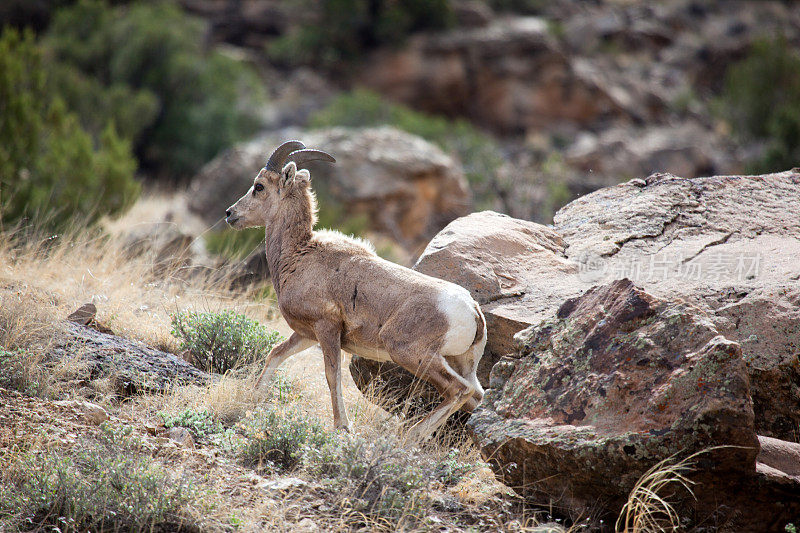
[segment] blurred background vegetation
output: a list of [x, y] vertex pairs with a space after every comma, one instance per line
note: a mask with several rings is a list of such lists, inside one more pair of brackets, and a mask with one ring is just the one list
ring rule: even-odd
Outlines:
[[[134, 204], [142, 189], [183, 190], [203, 166], [226, 149], [257, 134], [287, 126], [310, 128], [391, 126], [427, 140], [452, 156], [464, 171], [476, 209], [492, 208], [516, 216], [546, 222], [568, 200], [610, 182], [593, 181], [594, 164], [576, 165], [566, 150], [584, 131], [559, 124], [539, 126], [522, 133], [495, 128], [472, 115], [399, 100], [368, 83], [370, 60], [376, 51], [389, 53], [407, 48], [417, 34], [426, 36], [422, 46], [439, 46], [449, 38], [460, 51], [457, 36], [500, 20], [502, 26], [532, 15], [547, 21], [548, 41], [559, 57], [585, 56], [601, 65], [637, 50], [618, 33], [602, 34], [600, 44], [581, 44], [569, 28], [581, 11], [570, 1], [559, 7], [536, 0], [496, 0], [468, 2], [457, 0], [271, 0], [235, 14], [229, 4], [189, 0], [115, 1], [93, 0], [9, 0], [0, 9], [0, 222], [5, 228], [32, 223], [58, 232], [75, 221], [88, 225], [107, 215], [118, 215]], [[699, 57], [700, 67], [720, 71], [720, 83], [699, 79], [674, 97], [665, 124], [692, 119], [721, 135], [742, 153], [739, 170], [757, 172], [783, 170], [800, 165], [800, 55], [795, 37], [767, 31], [766, 25], [760, 35], [725, 60]], [[369, 221], [360, 213], [350, 213], [319, 184], [324, 206], [320, 224], [360, 235], [369, 230]], [[210, 252], [239, 259], [260, 242], [257, 231], [232, 238], [228, 232], [214, 232], [206, 238]], [[296, 89], [295, 101], [322, 94], [290, 118], [275, 119], [276, 109], [287, 102], [286, 89], [308, 71], [321, 78], [321, 88]], [[610, 119], [602, 118], [584, 129], [599, 139]], [[636, 116], [628, 138], [634, 142], [649, 119]], [[474, 72], [475, 83], [490, 83], [492, 74]], [[517, 54], [515, 41], [509, 41], [508, 54]], [[622, 9], [610, 1], [607, 10]], [[490, 48], [497, 34], [485, 41]], [[617, 180], [633, 177], [619, 173]]]

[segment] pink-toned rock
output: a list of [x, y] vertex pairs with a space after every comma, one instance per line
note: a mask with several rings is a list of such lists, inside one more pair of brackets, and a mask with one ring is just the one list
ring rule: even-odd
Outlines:
[[576, 265], [566, 259], [564, 241], [551, 227], [487, 211], [460, 218], [447, 226], [433, 239], [415, 265], [413, 269], [432, 276], [449, 280], [468, 289], [484, 311], [489, 332], [487, 348], [479, 373], [485, 380], [495, 360], [514, 349], [513, 337], [515, 333], [545, 317], [552, 308], [560, 304], [567, 288], [555, 282], [554, 278], [576, 273]]
[[[743, 486], [760, 484], [756, 470], [757, 441], [746, 366], [739, 345], [720, 335], [707, 315], [685, 302], [657, 299], [625, 279], [594, 288], [577, 298], [567, 300], [549, 320], [517, 334], [519, 350], [495, 365], [485, 399], [467, 423], [483, 455], [501, 480], [532, 500], [574, 510], [596, 510], [601, 486], [604, 510], [616, 515], [639, 478], [654, 464], [674, 454], [689, 454], [706, 450], [695, 463], [692, 478], [702, 484], [695, 501], [686, 493], [673, 495], [673, 503], [683, 510], [681, 514], [699, 522], [712, 516], [736, 524], [745, 531], [767, 518], [772, 522], [791, 519], [789, 507], [777, 502], [742, 517], [743, 500], [729, 497], [734, 507], [719, 508], [718, 494], [736, 494]], [[766, 484], [760, 494], [775, 494], [776, 487]]]
[[800, 260], [800, 218], [797, 214], [797, 200], [800, 196], [800, 173], [796, 170], [760, 176], [723, 176], [689, 179], [661, 174], [603, 189], [571, 202], [556, 214], [553, 227], [565, 240], [567, 258], [580, 266], [574, 283], [606, 283], [627, 275], [655, 296], [687, 300], [707, 313], [721, 334], [741, 344], [750, 379], [758, 433], [788, 440], [795, 438], [800, 419]]

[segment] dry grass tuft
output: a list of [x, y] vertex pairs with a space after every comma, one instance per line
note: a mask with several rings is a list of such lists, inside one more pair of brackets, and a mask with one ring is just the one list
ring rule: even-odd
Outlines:
[[694, 468], [696, 457], [723, 447], [717, 446], [698, 451], [679, 461], [676, 454], [658, 462], [637, 481], [620, 513], [615, 526], [616, 531], [623, 533], [644, 533], [674, 531], [679, 531], [681, 527], [679, 516], [668, 498], [678, 490], [683, 489], [694, 499], [693, 485], [695, 483], [686, 477]]

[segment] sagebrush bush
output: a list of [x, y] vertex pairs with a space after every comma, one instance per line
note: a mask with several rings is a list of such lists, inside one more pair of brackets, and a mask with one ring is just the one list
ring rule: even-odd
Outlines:
[[393, 437], [384, 437], [369, 439], [356, 435], [337, 435], [319, 447], [309, 448], [304, 457], [306, 469], [312, 475], [322, 477], [331, 487], [342, 501], [346, 499], [353, 503], [360, 512], [377, 517], [391, 518], [408, 517], [422, 518], [422, 512], [430, 503], [427, 499], [427, 492], [435, 482], [453, 486], [475, 467], [458, 461], [458, 451], [452, 450], [442, 459], [437, 460], [417, 449], [410, 449], [402, 445]]
[[311, 119], [311, 126], [316, 127], [344, 126], [349, 127], [362, 127], [388, 125], [421, 137], [437, 145], [446, 152], [456, 157], [461, 163], [475, 195], [478, 203], [488, 202], [494, 193], [489, 186], [503, 162], [504, 158], [499, 146], [494, 140], [463, 119], [450, 119], [418, 112], [401, 105], [388, 102], [379, 95], [370, 91], [361, 89], [337, 96], [323, 109], [314, 114]]
[[282, 338], [276, 331], [272, 331], [255, 321], [233, 311], [213, 312], [201, 312], [188, 311], [172, 314], [172, 335], [180, 339], [180, 348], [191, 353], [194, 365], [205, 370], [221, 373], [254, 362], [268, 353]]
[[770, 40], [761, 40], [754, 43], [747, 57], [729, 68], [726, 74], [723, 94], [720, 103], [721, 110], [731, 123], [736, 134], [747, 139], [763, 140], [767, 144], [765, 152], [759, 160], [751, 162], [751, 171], [759, 173], [781, 171], [800, 165], [800, 52], [792, 48], [784, 37]]
[[4, 470], [5, 483], [13, 490], [0, 492], [0, 515], [10, 518], [12, 525], [21, 530], [42, 531], [177, 531], [186, 528], [181, 512], [182, 508], [194, 499], [194, 489], [180, 478], [175, 478], [153, 463], [152, 456], [140, 450], [134, 441], [129, 438], [117, 439], [109, 434], [98, 440], [85, 440], [70, 451], [58, 446], [42, 451], [29, 452], [15, 458]]
[[117, 214], [131, 205], [138, 197], [140, 186], [134, 179], [136, 164], [128, 142], [118, 136], [112, 122], [105, 122], [101, 133], [95, 138], [82, 128], [76, 115], [68, 111], [60, 98], [51, 96], [42, 49], [36, 44], [32, 33], [5, 28], [0, 39], [0, 163], [0, 218], [4, 224], [12, 224], [23, 219], [35, 219], [39, 228], [64, 229], [77, 215], [86, 224], [105, 214]]
[[322, 447], [331, 439], [319, 420], [296, 410], [284, 410], [266, 407], [256, 411], [239, 423], [237, 430], [242, 437], [234, 440], [231, 446], [235, 454], [241, 462], [247, 465], [269, 470], [273, 469], [288, 470], [298, 466], [307, 452]]
[[341, 66], [341, 62], [353, 61], [362, 57], [364, 53], [379, 46], [396, 46], [402, 44], [409, 35], [417, 31], [442, 29], [451, 26], [454, 19], [449, 0], [407, 0], [400, 2], [389, 0], [323, 0], [312, 4], [297, 12], [302, 22], [282, 37], [271, 44], [269, 50], [273, 58], [290, 65], [307, 64], [329, 67]]
[[146, 166], [174, 179], [188, 176], [224, 148], [255, 131], [259, 122], [252, 111], [264, 95], [253, 68], [216, 50], [207, 50], [205, 44], [206, 24], [202, 19], [185, 14], [174, 2], [135, 2], [125, 5], [110, 6], [104, 0], [82, 0], [72, 6], [58, 10], [45, 38], [57, 61], [76, 72], [59, 74], [60, 89], [73, 109], [80, 111], [86, 124], [93, 124], [101, 113], [109, 113], [133, 140], [138, 155]]
[[159, 413], [162, 419], [166, 428], [179, 427], [183, 427], [189, 430], [195, 438], [203, 438], [223, 431], [222, 425], [214, 420], [213, 416], [206, 410], [196, 411], [191, 409], [187, 409], [176, 414], [172, 415], [165, 413]]

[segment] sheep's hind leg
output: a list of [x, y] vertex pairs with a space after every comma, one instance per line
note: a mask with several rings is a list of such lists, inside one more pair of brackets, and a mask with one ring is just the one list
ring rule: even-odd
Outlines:
[[483, 353], [485, 345], [485, 340], [470, 347], [468, 351], [463, 354], [456, 356], [446, 356], [447, 361], [456, 373], [472, 385], [474, 391], [472, 397], [462, 406], [461, 410], [467, 412], [472, 412], [478, 406], [484, 395], [484, 390], [477, 377], [477, 371], [478, 363]]
[[306, 338], [301, 336], [296, 333], [292, 333], [292, 335], [286, 340], [274, 347], [267, 356], [265, 367], [256, 385], [256, 390], [264, 390], [267, 386], [271, 378], [279, 366], [288, 358], [316, 344], [316, 340]]
[[430, 437], [433, 432], [446, 422], [449, 417], [463, 406], [466, 402], [470, 401], [474, 393], [474, 387], [466, 380], [455, 372], [440, 354], [431, 354], [426, 357], [410, 356], [390, 351], [393, 361], [401, 366], [416, 376], [432, 384], [444, 398], [443, 402], [431, 413], [411, 427], [407, 434], [409, 442], [420, 442]]

